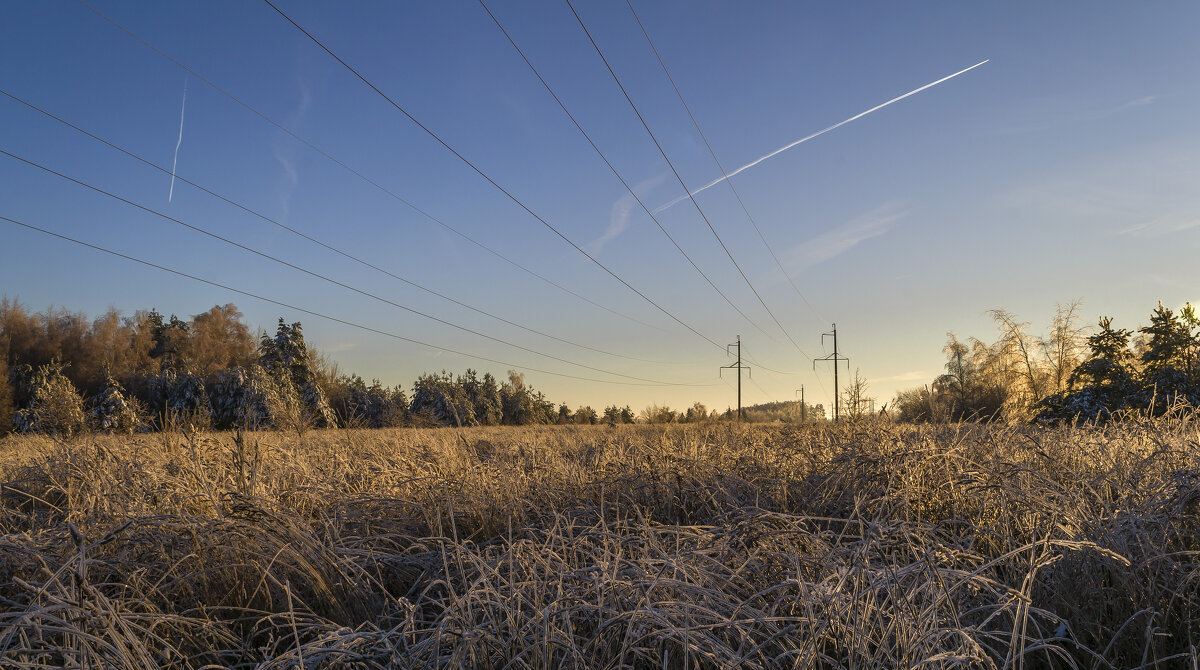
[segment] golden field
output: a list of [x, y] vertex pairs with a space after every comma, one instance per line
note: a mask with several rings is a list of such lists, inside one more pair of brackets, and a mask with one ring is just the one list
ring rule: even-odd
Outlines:
[[1066, 428], [990, 425], [741, 426], [725, 424], [227, 433], [164, 433], [128, 437], [84, 435], [63, 443], [45, 437], [11, 436], [0, 442], [0, 666], [8, 668], [302, 667], [415, 668], [1200, 668], [1200, 433], [1189, 417], [1119, 426]]

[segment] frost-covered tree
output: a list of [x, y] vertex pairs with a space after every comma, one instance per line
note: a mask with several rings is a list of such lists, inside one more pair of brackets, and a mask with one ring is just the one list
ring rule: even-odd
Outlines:
[[242, 314], [233, 303], [215, 306], [206, 312], [194, 315], [188, 325], [188, 338], [185, 354], [187, 366], [201, 376], [209, 380], [220, 371], [228, 368], [251, 365], [256, 359], [255, 341], [248, 328], [242, 321]]
[[164, 320], [163, 316], [155, 310], [151, 310], [147, 316], [148, 325], [150, 329], [152, 340], [152, 347], [150, 353], [150, 357], [158, 360], [161, 369], [172, 369], [186, 366], [186, 360], [185, 356], [188, 345], [189, 333], [189, 324], [172, 314], [168, 320]]
[[92, 422], [96, 430], [107, 433], [131, 434], [142, 425], [142, 417], [137, 405], [136, 399], [126, 394], [120, 384], [108, 374], [105, 387], [93, 401], [92, 408]]
[[396, 427], [406, 425], [409, 419], [409, 407], [404, 393], [401, 389], [384, 387], [377, 378], [368, 386], [358, 375], [341, 379], [344, 390], [342, 397], [342, 405], [338, 410], [346, 426], [358, 426], [372, 428]]
[[211, 386], [210, 399], [213, 410], [213, 424], [216, 429], [230, 429], [239, 426], [239, 419], [242, 414], [242, 405], [246, 398], [246, 392], [248, 372], [243, 366], [222, 370], [217, 373]]
[[298, 419], [318, 428], [330, 427], [336, 425], [334, 414], [317, 379], [299, 321], [288, 325], [280, 317], [274, 339], [264, 333], [259, 344], [259, 364], [282, 385], [290, 384], [300, 401], [302, 410]]
[[704, 421], [708, 419], [709, 415], [707, 407], [703, 404], [699, 402], [695, 402], [692, 407], [688, 408], [683, 418], [684, 421], [691, 423]]
[[235, 368], [221, 372], [214, 384], [213, 400], [215, 420], [219, 428], [242, 428], [250, 430], [275, 429], [290, 429], [301, 432], [310, 425], [302, 402], [294, 386], [289, 381], [271, 373], [258, 364], [243, 368]]
[[1178, 318], [1171, 310], [1159, 302], [1151, 317], [1150, 325], [1138, 329], [1147, 338], [1144, 349], [1140, 357], [1145, 372], [1153, 374], [1165, 368], [1187, 370], [1196, 343], [1189, 331], [1189, 327]]
[[1048, 392], [1054, 393], [1069, 389], [1069, 376], [1082, 360], [1081, 354], [1084, 346], [1084, 328], [1079, 325], [1081, 301], [1073, 301], [1058, 306], [1047, 335], [1038, 339], [1040, 348], [1047, 365], [1046, 383]]
[[213, 410], [203, 379], [186, 369], [165, 368], [161, 371], [145, 378], [146, 398], [149, 409], [161, 428], [172, 426], [188, 426], [194, 428], [207, 428], [211, 426]]
[[1130, 347], [1131, 330], [1113, 329], [1111, 317], [1100, 317], [1099, 330], [1086, 339], [1090, 356], [1072, 371], [1068, 383], [1071, 390], [1053, 394], [1039, 402], [1039, 412], [1034, 419], [1040, 422], [1083, 420], [1090, 421], [1105, 420], [1127, 407], [1137, 389], [1135, 359]]
[[507, 382], [503, 384], [500, 390], [503, 423], [507, 425], [524, 425], [534, 423], [536, 419], [536, 409], [533, 395], [530, 389], [525, 385], [524, 375], [509, 369]]
[[668, 406], [652, 403], [643, 409], [641, 413], [641, 417], [646, 423], [655, 424], [661, 424], [674, 423], [679, 420], [679, 414]]
[[1008, 382], [1013, 376], [1011, 362], [1005, 352], [1010, 346], [1003, 340], [993, 347], [972, 337], [968, 342], [961, 342], [952, 331], [942, 352], [947, 356], [946, 373], [935, 379], [932, 388], [932, 394], [938, 415], [958, 420], [984, 420], [994, 418], [1000, 415], [1006, 399]]
[[1101, 317], [1099, 321], [1099, 331], [1087, 338], [1087, 344], [1090, 354], [1087, 360], [1076, 368], [1070, 376], [1069, 383], [1071, 387], [1078, 388], [1090, 386], [1111, 386], [1123, 392], [1128, 392], [1136, 372], [1134, 355], [1130, 348], [1131, 331], [1124, 329], [1113, 329], [1111, 317]]
[[1140, 359], [1142, 366], [1141, 390], [1134, 399], [1135, 406], [1148, 409], [1154, 414], [1160, 414], [1172, 405], [1181, 402], [1195, 406], [1200, 405], [1200, 388], [1194, 375], [1193, 366], [1194, 354], [1197, 343], [1191, 332], [1191, 327], [1160, 302], [1151, 316], [1151, 324], [1138, 330], [1146, 338]]
[[473, 426], [478, 425], [473, 406], [464, 390], [448, 372], [442, 371], [441, 375], [433, 374], [421, 375], [414, 384], [410, 410], [415, 417], [419, 417], [441, 426]]
[[858, 422], [868, 417], [874, 400], [867, 395], [869, 385], [866, 379], [861, 376], [860, 371], [856, 367], [854, 375], [847, 383], [841, 394], [842, 406], [845, 419], [851, 422]]
[[624, 423], [635, 423], [635, 416], [630, 406], [626, 406], [622, 408], [614, 404], [605, 408], [603, 412], [603, 420], [610, 425], [614, 425]]
[[27, 369], [22, 372], [31, 398], [27, 408], [18, 411], [14, 418], [15, 427], [22, 432], [41, 433], [69, 437], [85, 430], [87, 417], [83, 408], [83, 399], [72, 383], [63, 373], [63, 363], [53, 362], [39, 367], [36, 371]]
[[603, 417], [604, 421], [609, 425], [614, 425], [620, 421], [620, 409], [615, 405], [611, 405], [604, 408]]
[[472, 406], [475, 418], [479, 425], [499, 425], [503, 419], [502, 404], [499, 385], [490, 373], [486, 373], [483, 378], [479, 379], [475, 370], [468, 369], [465, 374], [459, 377], [457, 382], [462, 388]]

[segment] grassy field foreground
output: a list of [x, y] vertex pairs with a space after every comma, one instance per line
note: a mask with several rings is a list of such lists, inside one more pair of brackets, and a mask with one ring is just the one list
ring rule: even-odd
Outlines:
[[0, 667], [164, 667], [859, 668], [1200, 668], [1200, 435], [1192, 423], [1077, 429], [988, 426], [741, 427], [728, 425], [512, 428], [232, 434], [85, 436], [63, 444], [45, 438], [9, 437], [0, 444]]

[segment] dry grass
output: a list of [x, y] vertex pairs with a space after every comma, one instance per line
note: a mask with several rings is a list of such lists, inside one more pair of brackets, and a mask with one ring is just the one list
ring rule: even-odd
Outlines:
[[1185, 421], [1093, 429], [1049, 429], [1002, 426], [777, 428], [712, 425], [310, 432], [301, 437], [277, 433], [82, 437], [65, 444], [26, 436], [0, 441], [0, 664], [6, 667], [175, 667], [814, 668], [1200, 668], [1200, 444], [1195, 426]]

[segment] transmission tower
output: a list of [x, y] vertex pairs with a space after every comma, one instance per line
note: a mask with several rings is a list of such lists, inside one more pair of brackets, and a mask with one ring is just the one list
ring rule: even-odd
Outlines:
[[723, 366], [719, 369], [737, 369], [737, 402], [738, 408], [737, 419], [740, 423], [743, 419], [743, 414], [741, 396], [741, 370], [746, 369], [749, 376], [751, 367], [747, 366], [742, 363], [741, 351], [740, 334], [737, 338], [736, 343], [727, 345], [727, 356], [730, 348], [736, 348], [737, 352], [736, 363], [731, 365]]
[[827, 337], [833, 337], [833, 353], [822, 358], [816, 359], [813, 362], [814, 372], [816, 362], [821, 361], [833, 362], [834, 384], [833, 390], [834, 392], [834, 420], [836, 423], [839, 419], [839, 399], [838, 376], [838, 362], [845, 361], [849, 371], [849, 358], [839, 355], [838, 346], [836, 322], [832, 326], [832, 332], [822, 334], [822, 345]]

